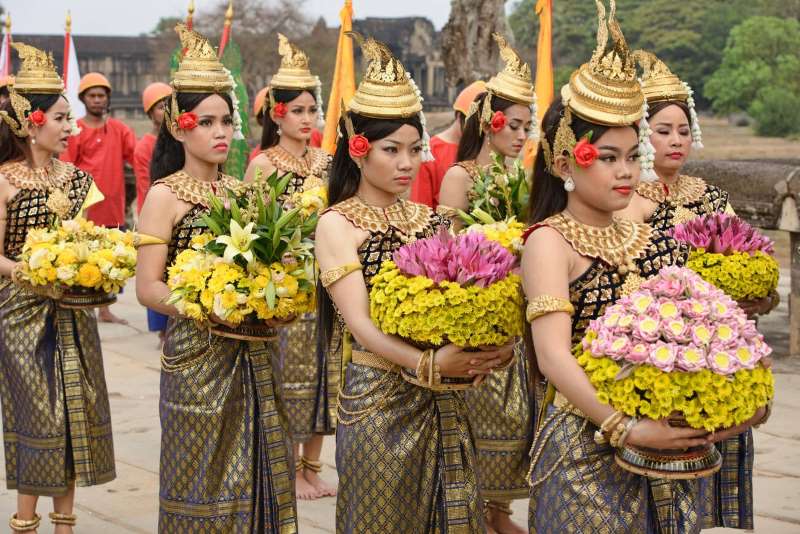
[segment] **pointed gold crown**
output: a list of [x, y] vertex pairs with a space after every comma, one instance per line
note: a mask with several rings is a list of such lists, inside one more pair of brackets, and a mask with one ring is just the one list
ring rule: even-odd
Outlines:
[[505, 64], [504, 69], [486, 83], [486, 89], [499, 96], [516, 103], [528, 106], [534, 102], [535, 98], [530, 67], [508, 43], [504, 37], [497, 32], [492, 34], [500, 49], [500, 56]]
[[686, 86], [677, 76], [672, 73], [665, 63], [657, 58], [653, 53], [642, 50], [638, 50], [633, 53], [634, 58], [642, 68], [641, 84], [644, 95], [649, 103], [670, 100], [688, 101], [690, 95]]
[[57, 72], [52, 55], [29, 45], [19, 42], [14, 42], [10, 45], [15, 48], [21, 60], [21, 66], [15, 77], [14, 90], [20, 93], [51, 94], [61, 94], [64, 90], [63, 82]]
[[309, 60], [307, 55], [301, 50], [293, 44], [282, 34], [278, 33], [279, 43], [278, 51], [281, 57], [281, 65], [276, 74], [271, 78], [270, 87], [277, 89], [311, 89], [316, 88], [319, 79], [311, 73], [309, 66]]
[[[604, 0], [595, 0], [598, 14], [597, 46], [589, 62], [584, 64], [571, 75], [569, 82], [560, 90], [565, 106], [569, 106], [576, 114], [587, 120], [610, 126], [629, 125], [639, 120], [643, 114], [644, 97], [636, 75], [635, 63], [615, 16], [616, 6], [615, 0], [610, 0], [610, 11], [607, 21]], [[606, 51], [610, 31], [614, 47]]]
[[175, 28], [178, 34], [185, 53], [173, 78], [172, 85], [176, 92], [197, 93], [227, 93], [233, 88], [230, 77], [218, 59], [216, 50], [211, 46], [207, 39], [195, 31], [191, 30], [183, 23], [178, 23]]
[[348, 32], [347, 35], [354, 39], [361, 46], [363, 54], [369, 61], [366, 72], [353, 97], [347, 105], [347, 110], [360, 115], [376, 118], [387, 118], [410, 117], [422, 110], [422, 102], [417, 90], [400, 61], [394, 56], [386, 45], [370, 37], [365, 39], [357, 32]]

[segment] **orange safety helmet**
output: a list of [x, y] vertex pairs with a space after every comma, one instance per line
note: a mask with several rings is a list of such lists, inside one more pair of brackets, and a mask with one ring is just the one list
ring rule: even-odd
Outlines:
[[264, 106], [267, 93], [269, 86], [267, 86], [258, 91], [254, 98], [253, 111], [253, 116], [257, 118], [263, 111]]
[[144, 111], [147, 114], [156, 103], [172, 94], [172, 87], [166, 83], [160, 82], [155, 82], [148, 85], [142, 92], [142, 103]]
[[103, 75], [96, 72], [90, 72], [82, 77], [79, 84], [78, 93], [80, 95], [92, 87], [105, 87], [110, 93], [112, 89], [109, 80]]
[[467, 115], [470, 107], [477, 95], [485, 91], [485, 82], [481, 80], [478, 80], [473, 82], [461, 91], [457, 97], [453, 105], [453, 109]]

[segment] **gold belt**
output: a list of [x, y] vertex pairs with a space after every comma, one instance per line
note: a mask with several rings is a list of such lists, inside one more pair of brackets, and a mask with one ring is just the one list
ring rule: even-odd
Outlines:
[[387, 359], [368, 351], [353, 350], [351, 362], [357, 364], [397, 373], [400, 373], [400, 367]]

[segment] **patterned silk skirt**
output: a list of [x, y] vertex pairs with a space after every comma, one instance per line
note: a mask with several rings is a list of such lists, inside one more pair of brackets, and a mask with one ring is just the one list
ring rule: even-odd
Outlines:
[[[307, 314], [294, 323], [280, 330], [275, 349], [278, 353], [277, 364], [281, 378], [281, 394], [287, 415], [290, 435], [295, 444], [305, 442], [314, 434], [333, 434], [336, 427], [336, 399], [341, 370], [338, 350], [331, 350], [320, 362], [317, 355], [316, 316], [312, 314]], [[331, 347], [337, 348], [336, 339]]]
[[466, 390], [464, 397], [467, 405], [470, 424], [474, 438], [478, 465], [478, 477], [481, 494], [486, 500], [504, 502], [528, 497], [529, 491], [527, 476], [533, 425], [531, 414], [535, 413], [533, 397], [529, 389], [526, 358], [520, 355], [512, 366], [505, 370], [488, 375], [478, 388]]
[[702, 479], [701, 484], [705, 492], [711, 497], [710, 511], [706, 516], [703, 528], [724, 527], [742, 529], [754, 529], [753, 484], [754, 447], [752, 430], [748, 429], [746, 432], [716, 444], [723, 458], [722, 468], [712, 477]]
[[297, 532], [296, 511], [294, 495], [294, 472], [285, 416], [274, 378], [270, 353], [265, 342], [247, 342], [213, 336], [190, 321], [169, 319], [162, 363], [160, 405], [161, 439], [159, 532], [164, 534], [221, 533], [252, 533], [289, 534]]
[[485, 532], [482, 509], [476, 478], [476, 463], [462, 396], [452, 392], [433, 392], [408, 383], [397, 373], [351, 363], [347, 366], [345, 383], [340, 394], [340, 408], [337, 432], [336, 462], [339, 479], [336, 519], [338, 533], [352, 534], [387, 533], [431, 534], [435, 533], [468, 534]]
[[91, 310], [69, 310], [57, 307], [54, 302], [20, 288], [6, 278], [0, 278], [0, 362], [2, 374], [0, 382], [7, 487], [25, 494], [45, 496], [60, 496], [67, 493], [73, 482], [79, 486], [102, 484], [115, 478], [114, 456], [109, 405], [96, 320]]
[[585, 418], [552, 406], [548, 407], [547, 417], [537, 432], [531, 452], [531, 498], [529, 508], [529, 529], [531, 534], [557, 533], [638, 534], [687, 534], [699, 532], [705, 511], [705, 502], [697, 481], [673, 481], [649, 479], [621, 469], [614, 460], [614, 450], [607, 444], [597, 445], [592, 437], [597, 428]]

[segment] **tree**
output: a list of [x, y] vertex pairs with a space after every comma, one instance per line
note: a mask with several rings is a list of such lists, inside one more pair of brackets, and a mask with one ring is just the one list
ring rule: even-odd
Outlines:
[[757, 16], [747, 19], [731, 31], [721, 64], [705, 85], [705, 94], [713, 100], [713, 110], [722, 113], [748, 110], [756, 100], [761, 102], [755, 109], [764, 111], [766, 103], [774, 101], [774, 92], [765, 93], [766, 88], [777, 88], [789, 95], [800, 96], [800, 22], [796, 19]]
[[[708, 77], [717, 69], [722, 60], [722, 53], [730, 30], [744, 18], [764, 13], [787, 17], [798, 16], [800, 0], [777, 2], [773, 0], [685, 0], [679, 3], [672, 0], [617, 0], [617, 15], [631, 49], [642, 48], [653, 52], [668, 64], [673, 71], [696, 90], [696, 98], [700, 107], [708, 106], [708, 102], [702, 90]], [[556, 67], [575, 69], [589, 58], [595, 45], [596, 19], [594, 2], [588, 1], [574, 2], [554, 1], [553, 32], [554, 59]], [[518, 44], [530, 58], [534, 58], [538, 31], [538, 20], [534, 8], [537, 0], [519, 0], [513, 7], [509, 19]]]

